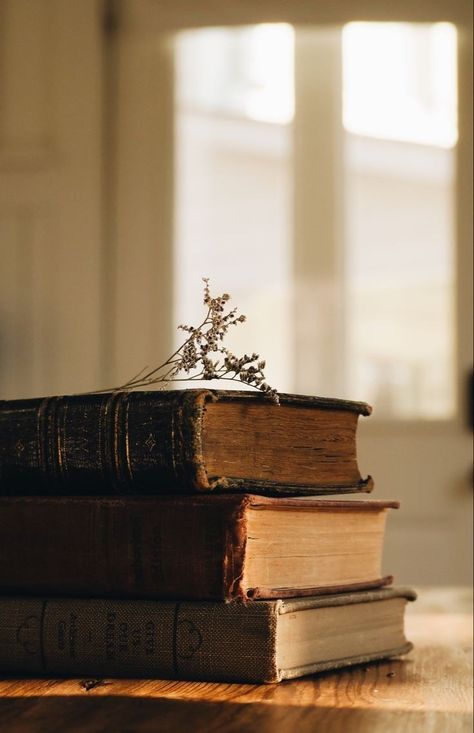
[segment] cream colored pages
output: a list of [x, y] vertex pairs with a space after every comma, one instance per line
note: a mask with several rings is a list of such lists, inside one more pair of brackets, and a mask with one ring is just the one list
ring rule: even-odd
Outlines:
[[327, 661], [342, 660], [358, 657], [379, 656], [388, 651], [403, 647], [407, 644], [404, 633], [403, 622], [406, 598], [401, 597], [365, 603], [305, 609], [278, 616], [276, 640], [276, 655], [277, 667], [281, 670], [289, 670]]
[[314, 511], [271, 509], [249, 510], [247, 517], [247, 532], [246, 561], [244, 571], [244, 585], [248, 588], [268, 588], [272, 589], [332, 587], [374, 581], [381, 577], [381, 562], [387, 509], [374, 510], [354, 509]]

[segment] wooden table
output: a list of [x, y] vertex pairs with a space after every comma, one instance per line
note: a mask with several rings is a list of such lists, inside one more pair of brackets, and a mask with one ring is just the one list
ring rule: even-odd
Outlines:
[[65, 733], [110, 731], [114, 733], [196, 731], [227, 733], [261, 732], [284, 733], [329, 732], [392, 733], [463, 733], [472, 730], [472, 622], [470, 592], [458, 589], [420, 589], [418, 602], [411, 605], [407, 619], [407, 635], [415, 644], [415, 650], [402, 660], [394, 660], [274, 685], [248, 685], [182, 682], [158, 680], [106, 680], [89, 690], [82, 680], [32, 679], [4, 679], [0, 681], [0, 730], [4, 733]]

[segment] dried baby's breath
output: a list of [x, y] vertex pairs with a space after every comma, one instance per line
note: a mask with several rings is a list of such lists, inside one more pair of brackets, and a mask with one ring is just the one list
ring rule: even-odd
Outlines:
[[203, 304], [208, 309], [204, 320], [197, 326], [182, 324], [177, 327], [186, 335], [185, 341], [166, 361], [148, 372], [146, 368], [115, 391], [129, 390], [157, 385], [165, 386], [171, 382], [209, 380], [226, 380], [248, 385], [264, 393], [272, 399], [275, 403], [279, 402], [277, 391], [266, 383], [264, 374], [265, 362], [257, 353], [248, 354], [238, 357], [223, 345], [224, 338], [230, 329], [246, 321], [246, 316], [238, 314], [237, 308], [226, 310], [230, 295], [226, 293], [215, 297], [211, 296], [208, 278], [203, 278], [204, 286]]

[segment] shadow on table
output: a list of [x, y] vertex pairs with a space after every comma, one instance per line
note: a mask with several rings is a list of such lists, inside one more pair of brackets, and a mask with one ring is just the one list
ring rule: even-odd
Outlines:
[[7, 697], [0, 699], [1, 733], [110, 733], [170, 733], [185, 731], [213, 733], [295, 733], [314, 733], [321, 731], [360, 733], [389, 731], [395, 733], [454, 731], [460, 733], [471, 731], [469, 715], [438, 712], [395, 710], [380, 710], [365, 708], [281, 705], [274, 706], [263, 703], [238, 703], [174, 700], [155, 698], [138, 698], [119, 696], [82, 697], [72, 696], [38, 696], [29, 698]]

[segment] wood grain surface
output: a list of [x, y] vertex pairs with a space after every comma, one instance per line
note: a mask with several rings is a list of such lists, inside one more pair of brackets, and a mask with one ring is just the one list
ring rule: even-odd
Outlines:
[[235, 733], [255, 731], [283, 733], [323, 731], [408, 733], [415, 731], [425, 733], [464, 733], [472, 730], [472, 617], [467, 591], [450, 589], [422, 591], [407, 616], [407, 634], [416, 647], [406, 658], [361, 666], [336, 673], [327, 673], [276, 685], [244, 685], [153, 680], [1, 679], [0, 684], [0, 730], [9, 733], [88, 733], [92, 731], [120, 731], [124, 733], [161, 731], [173, 733], [184, 730]]

